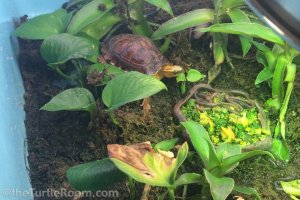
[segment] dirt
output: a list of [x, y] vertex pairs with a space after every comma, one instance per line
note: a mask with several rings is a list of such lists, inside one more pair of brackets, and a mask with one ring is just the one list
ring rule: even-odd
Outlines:
[[[30, 174], [32, 186], [37, 190], [45, 190], [49, 188], [54, 191], [64, 188], [71, 189], [70, 185], [67, 183], [66, 174], [67, 169], [75, 165], [107, 157], [106, 148], [106, 143], [112, 143], [129, 144], [147, 141], [154, 143], [175, 137], [181, 137], [181, 130], [172, 113], [173, 106], [182, 96], [180, 92], [180, 85], [173, 79], [163, 79], [169, 91], [163, 91], [151, 98], [152, 110], [146, 118], [143, 114], [140, 101], [129, 104], [120, 108], [115, 113], [119, 126], [112, 124], [108, 116], [103, 115], [91, 121], [90, 114], [82, 112], [51, 112], [41, 111], [40, 108], [58, 93], [66, 88], [57, 83], [61, 78], [49, 68], [39, 54], [40, 42], [20, 40], [20, 67], [26, 92], [25, 97], [26, 123], [29, 156]], [[284, 193], [276, 190], [274, 184], [282, 178], [299, 178], [300, 170], [300, 161], [299, 157], [300, 151], [299, 144], [300, 136], [296, 135], [300, 130], [299, 122], [300, 118], [299, 89], [299, 84], [295, 90], [296, 91], [292, 97], [287, 118], [287, 135], [291, 143], [292, 155], [291, 162], [287, 165], [277, 162], [272, 162], [265, 158], [257, 158], [241, 163], [237, 170], [229, 175], [235, 178], [236, 182], [245, 186], [251, 186], [257, 189], [264, 199], [289, 199]], [[261, 66], [251, 60], [233, 59], [234, 69], [230, 69], [225, 63], [222, 67], [222, 73], [213, 83], [213, 87], [237, 89], [241, 89], [250, 93], [251, 97], [263, 102], [270, 97], [270, 90], [266, 84], [255, 88], [254, 83], [257, 73], [261, 70]], [[212, 56], [207, 44], [203, 45], [203, 41], [193, 41], [191, 46], [192, 37], [189, 30], [177, 34], [172, 38], [176, 45], [169, 49], [166, 55], [171, 61], [187, 68], [195, 68], [205, 73], [213, 64]], [[173, 10], [176, 15], [198, 8], [211, 7], [211, 1], [171, 0]], [[151, 20], [160, 23], [171, 17], [160, 10]], [[123, 184], [116, 186], [121, 195], [120, 199], [128, 199], [128, 189], [124, 182]], [[159, 190], [153, 190], [149, 199], [156, 199], [159, 194]], [[197, 162], [190, 158], [188, 162]], [[196, 51], [194, 46], [200, 46]], [[69, 198], [56, 198], [60, 200]], [[272, 120], [276, 119], [274, 114]], [[47, 199], [45, 197], [37, 199]], [[137, 186], [141, 189], [142, 185]]]

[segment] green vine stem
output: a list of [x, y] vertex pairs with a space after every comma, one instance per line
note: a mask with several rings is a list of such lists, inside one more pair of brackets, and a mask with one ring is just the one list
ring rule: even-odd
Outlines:
[[169, 200], [175, 200], [175, 198], [174, 189], [168, 188]]

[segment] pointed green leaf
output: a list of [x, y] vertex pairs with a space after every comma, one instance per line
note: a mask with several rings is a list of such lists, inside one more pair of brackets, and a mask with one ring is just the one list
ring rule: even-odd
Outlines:
[[165, 11], [172, 16], [173, 16], [173, 12], [171, 7], [168, 1], [169, 0], [144, 0], [147, 2]]
[[234, 181], [232, 178], [224, 177], [220, 178], [215, 176], [211, 173], [208, 170], [204, 169], [204, 174], [210, 186], [211, 193], [214, 200], [225, 200], [232, 191], [234, 187]]
[[167, 35], [189, 28], [194, 27], [198, 25], [213, 21], [214, 17], [214, 11], [210, 9], [198, 9], [184, 14], [171, 19], [163, 24], [153, 33], [152, 38], [153, 40], [157, 40], [162, 38]]
[[234, 169], [233, 166], [237, 164], [237, 163], [252, 157], [262, 155], [266, 155], [274, 159], [273, 155], [270, 152], [258, 150], [256, 150], [254, 151], [247, 152], [240, 154], [236, 155], [225, 158], [221, 163], [221, 165], [213, 169], [212, 170], [211, 172], [215, 175], [219, 176], [223, 176], [225, 175]]
[[237, 192], [245, 194], [251, 196], [249, 195], [254, 196], [255, 196], [257, 200], [261, 200], [261, 198], [259, 194], [256, 190], [255, 188], [242, 186], [235, 185], [233, 190]]
[[177, 187], [178, 186], [192, 184], [201, 184], [199, 183], [203, 182], [203, 178], [202, 175], [195, 173], [186, 173], [182, 174], [175, 182], [175, 186]]
[[120, 171], [109, 159], [104, 159], [96, 161], [90, 162], [75, 166], [68, 169], [67, 174], [68, 181], [76, 190], [85, 191], [94, 191], [106, 189], [108, 187], [112, 186], [117, 183], [122, 181], [125, 177], [125, 174]]
[[108, 108], [109, 110], [113, 110], [125, 104], [151, 96], [166, 88], [166, 87], [161, 81], [156, 78], [152, 76], [143, 74], [138, 72], [129, 72], [118, 76], [111, 80], [106, 86], [103, 91], [102, 95], [102, 99], [104, 103]]
[[15, 34], [17, 36], [26, 39], [30, 39], [35, 40], [44, 39], [50, 36], [58, 34], [64, 32], [69, 21], [71, 15], [67, 13], [64, 9], [60, 9], [50, 14], [38, 15], [40, 16], [35, 17], [24, 23], [16, 29]]
[[273, 71], [269, 68], [265, 67], [257, 76], [256, 80], [255, 81], [255, 85], [257, 85], [263, 82], [272, 78], [273, 76]]
[[241, 149], [240, 145], [236, 145], [228, 143], [222, 143], [218, 145], [216, 149], [217, 154], [220, 161], [221, 161], [226, 158], [232, 156], [236, 155], [241, 153]]
[[73, 17], [67, 29], [67, 32], [72, 34], [76, 34], [77, 33], [90, 24], [98, 20], [99, 19], [111, 10], [115, 5], [113, 1], [111, 0], [93, 0], [93, 1], [89, 3], [79, 10]]
[[[248, 18], [247, 14], [240, 9], [237, 8], [232, 10], [228, 13], [232, 21], [232, 22], [236, 23], [237, 22], [246, 22], [250, 23], [250, 19]], [[241, 45], [242, 45], [243, 56], [245, 56], [249, 51], [252, 45], [251, 41], [254, 39], [252, 37], [244, 36], [240, 36]]]
[[177, 154], [175, 167], [174, 168], [172, 174], [173, 172], [173, 178], [174, 182], [177, 174], [177, 172], [179, 168], [183, 163], [186, 158], [187, 158], [188, 152], [188, 143], [186, 142], [184, 142], [181, 146]]
[[172, 149], [176, 144], [179, 138], [173, 138], [175, 139], [165, 140], [160, 142], [155, 145], [154, 148], [157, 149], [164, 151], [168, 151]]
[[188, 133], [191, 139], [191, 141], [193, 145], [204, 164], [205, 168], [210, 170], [211, 169], [219, 165], [220, 163], [216, 154], [216, 152], [207, 132], [203, 126], [195, 122], [191, 121], [186, 121], [188, 122], [182, 122], [180, 123], [184, 126]]
[[73, 89], [68, 89], [60, 93], [54, 97], [46, 104], [41, 108], [41, 110], [52, 111], [59, 111], [63, 110], [72, 111], [84, 111], [93, 112], [93, 111], [96, 107], [95, 99], [90, 91], [84, 88], [71, 88]]
[[236, 34], [241, 35], [250, 36], [263, 39], [267, 41], [268, 41], [282, 45], [284, 45], [285, 44], [283, 40], [275, 33], [269, 28], [259, 24], [255, 23], [250, 23], [241, 22], [237, 23], [231, 23], [215, 24], [207, 28], [202, 28], [201, 31], [204, 32], [217, 32], [231, 34]]
[[83, 58], [87, 59], [98, 54], [98, 47], [94, 43], [89, 40], [85, 38], [74, 36], [70, 34], [64, 33], [56, 35], [52, 36], [51, 36], [45, 39], [41, 46], [41, 54], [44, 59], [51, 65], [55, 65], [64, 63], [69, 60], [72, 59], [79, 58]]

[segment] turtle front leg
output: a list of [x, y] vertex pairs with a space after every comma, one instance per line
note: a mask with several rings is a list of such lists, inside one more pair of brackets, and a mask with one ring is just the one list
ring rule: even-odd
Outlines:
[[146, 97], [146, 99], [145, 97], [141, 105], [143, 108], [143, 110], [144, 116], [148, 114], [149, 113], [151, 108], [150, 101], [150, 97]]

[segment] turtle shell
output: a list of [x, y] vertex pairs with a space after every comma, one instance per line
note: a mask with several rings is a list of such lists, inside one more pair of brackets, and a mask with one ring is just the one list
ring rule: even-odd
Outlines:
[[162, 66], [168, 63], [168, 60], [162, 55], [158, 49], [149, 38], [142, 36], [130, 34], [120, 34], [122, 35], [117, 35], [113, 37], [108, 41], [104, 43], [102, 50], [105, 60], [109, 60], [113, 64], [125, 70], [134, 71], [138, 71], [142, 73], [151, 75], [156, 73], [160, 70]]

